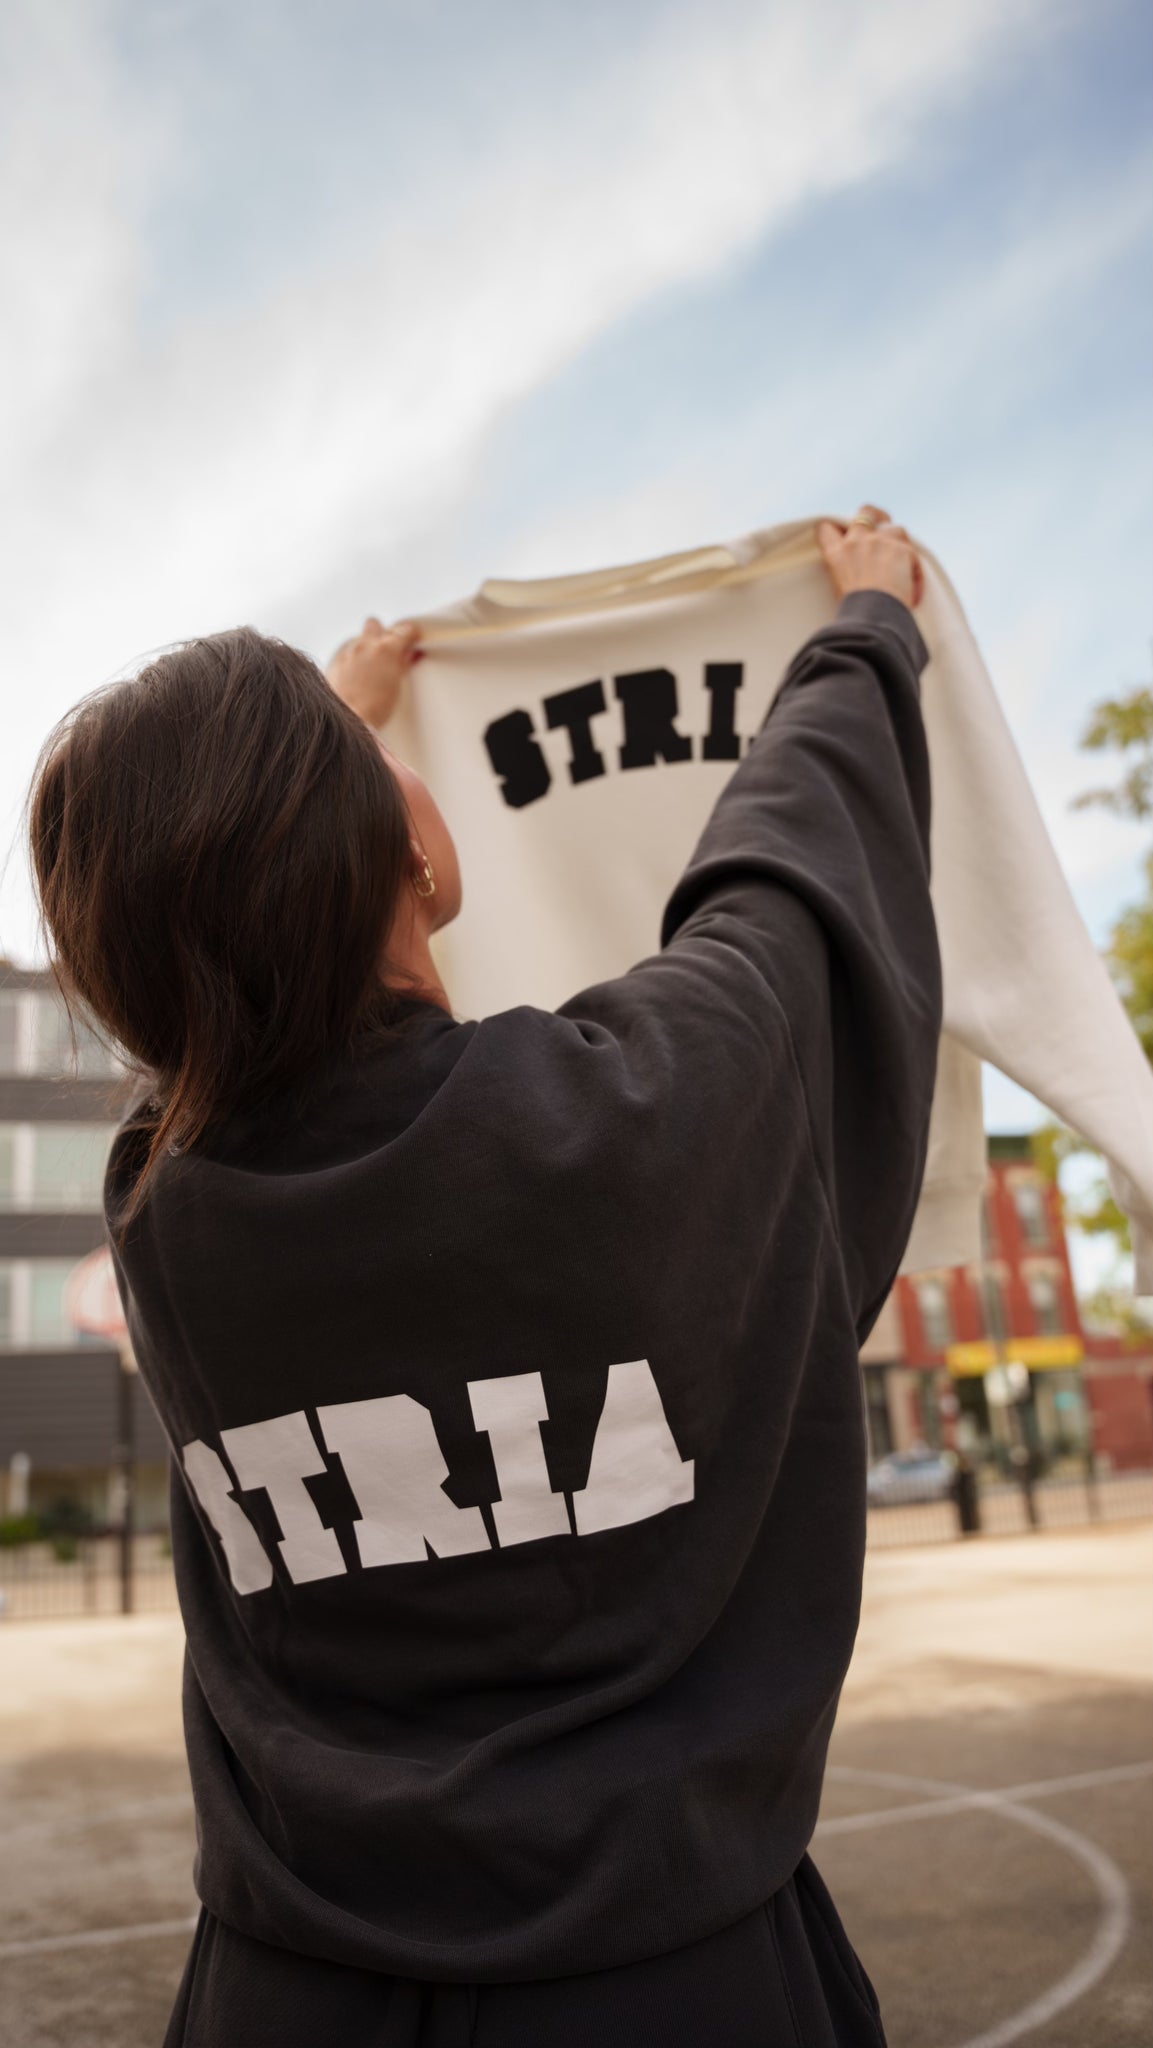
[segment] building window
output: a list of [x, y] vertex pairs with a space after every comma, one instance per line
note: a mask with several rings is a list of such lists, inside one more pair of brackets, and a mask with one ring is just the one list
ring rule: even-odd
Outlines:
[[1059, 1289], [1055, 1278], [1050, 1272], [1034, 1271], [1027, 1276], [1027, 1286], [1038, 1333], [1042, 1335], [1060, 1335], [1065, 1328]]
[[73, 1063], [68, 1015], [61, 1001], [47, 994], [36, 993], [32, 998], [32, 1070], [38, 1074], [63, 1075], [73, 1071]]
[[93, 1028], [79, 1018], [76, 1026], [77, 1056], [75, 1070], [78, 1076], [102, 1078], [119, 1075], [122, 1071], [121, 1062], [102, 1041]]
[[984, 1329], [986, 1334], [995, 1338], [1005, 1335], [1009, 1331], [1004, 1289], [1001, 1274], [986, 1266], [980, 1270], [979, 1281]]
[[926, 1278], [917, 1282], [917, 1295], [927, 1345], [931, 1350], [942, 1351], [954, 1341], [953, 1322], [947, 1286], [941, 1280]]
[[0, 990], [0, 1075], [15, 1075], [19, 1070], [18, 1064], [20, 1044], [20, 993], [13, 990]]
[[1027, 1243], [1047, 1245], [1050, 1241], [1049, 1219], [1043, 1183], [1034, 1179], [1015, 1179], [1012, 1185], [1012, 1195], [1020, 1226]]
[[40, 1124], [34, 1128], [32, 1170], [32, 1205], [41, 1208], [47, 1207], [69, 1210], [88, 1210], [102, 1207], [103, 1178], [114, 1127], [61, 1122]]
[[74, 1329], [65, 1310], [65, 1285], [80, 1261], [76, 1259], [32, 1259], [0, 1261], [0, 1344], [12, 1350], [30, 1347], [68, 1347], [105, 1344], [105, 1339]]
[[89, 1212], [102, 1208], [104, 1173], [116, 1125], [107, 1123], [95, 1124], [62, 1121], [37, 1124], [0, 1124], [0, 1210], [50, 1209]]
[[72, 1078], [117, 1078], [124, 1070], [122, 1059], [102, 1042], [82, 1005], [77, 1007], [74, 1028], [62, 999], [46, 991], [4, 989], [0, 991], [0, 1075], [29, 1073]]
[[30, 1262], [31, 1272], [29, 1335], [32, 1346], [71, 1345], [76, 1341], [76, 1333], [67, 1316], [64, 1304], [64, 1284], [79, 1261], [37, 1260]]
[[[74, 1077], [104, 1077], [120, 1071], [118, 1063], [105, 1047], [79, 1010], [73, 1027], [66, 1008], [59, 997], [44, 992], [32, 995], [32, 1069], [39, 1074]], [[73, 1048], [73, 1029], [75, 1033], [75, 1052]]]

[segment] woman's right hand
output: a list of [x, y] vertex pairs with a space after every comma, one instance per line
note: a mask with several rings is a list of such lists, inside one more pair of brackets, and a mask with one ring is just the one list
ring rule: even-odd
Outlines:
[[838, 599], [855, 590], [879, 589], [896, 597], [913, 610], [923, 595], [924, 581], [922, 564], [905, 528], [893, 523], [886, 512], [875, 506], [865, 503], [854, 520], [845, 524], [823, 519], [817, 529], [818, 544]]

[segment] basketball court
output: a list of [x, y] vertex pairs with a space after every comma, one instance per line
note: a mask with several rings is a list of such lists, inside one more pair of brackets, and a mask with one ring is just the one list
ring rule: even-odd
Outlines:
[[[857, 1655], [841, 1707], [815, 1856], [882, 1998], [892, 2048], [1144, 2048], [1153, 2035], [1153, 1730], [1149, 1677], [1153, 1529], [1145, 1523], [873, 1554]], [[7, 1822], [0, 1878], [0, 2039], [7, 2048], [157, 2048], [187, 1948], [192, 1916], [192, 1823], [180, 1738], [178, 1685], [181, 1639], [175, 1616], [1, 1624], [0, 1772]]]

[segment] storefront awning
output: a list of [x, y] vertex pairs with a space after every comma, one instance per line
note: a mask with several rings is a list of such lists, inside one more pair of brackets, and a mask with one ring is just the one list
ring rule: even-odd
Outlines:
[[950, 1374], [956, 1377], [983, 1375], [1001, 1362], [1018, 1362], [1032, 1371], [1074, 1367], [1084, 1358], [1084, 1347], [1079, 1337], [1062, 1335], [1043, 1337], [1009, 1338], [999, 1347], [990, 1340], [956, 1343], [946, 1348], [945, 1359]]

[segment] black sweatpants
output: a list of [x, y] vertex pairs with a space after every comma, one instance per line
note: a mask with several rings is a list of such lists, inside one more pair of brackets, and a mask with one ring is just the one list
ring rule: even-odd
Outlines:
[[832, 2048], [886, 2048], [876, 1996], [812, 1860], [806, 1855], [788, 1883], [748, 1916], [697, 1943], [649, 1960], [569, 1978], [477, 1986], [430, 1984], [302, 1957], [244, 1937], [202, 1911], [163, 2048], [592, 2048]]

